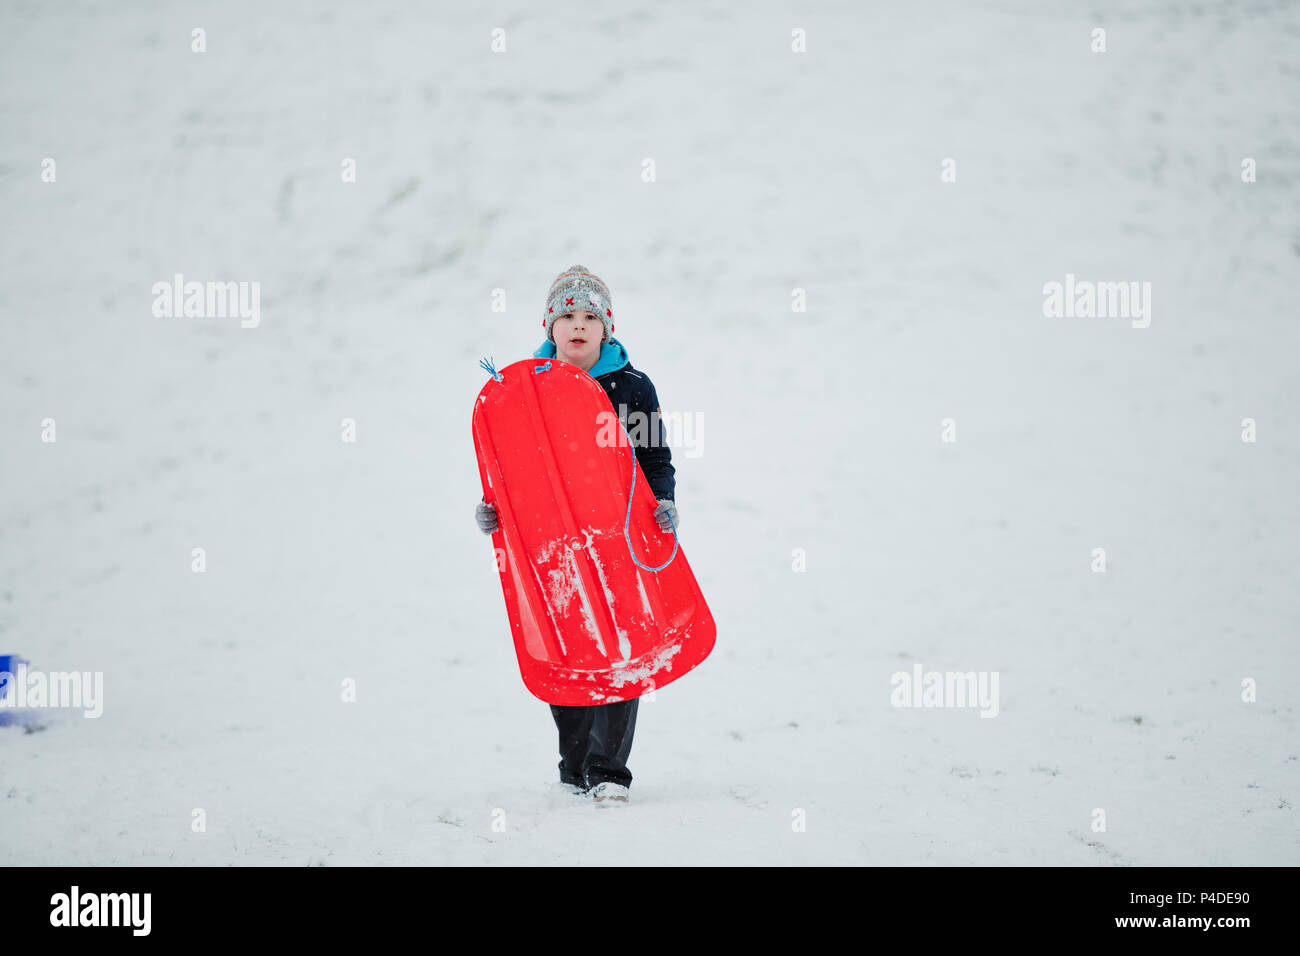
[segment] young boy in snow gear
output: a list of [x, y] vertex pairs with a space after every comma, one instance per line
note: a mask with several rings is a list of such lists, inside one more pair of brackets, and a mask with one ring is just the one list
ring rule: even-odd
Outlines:
[[[625, 427], [630, 417], [652, 423], [650, 429], [629, 429], [638, 463], [658, 502], [654, 515], [660, 528], [667, 533], [680, 525], [675, 505], [675, 473], [660, 416], [659, 400], [651, 379], [631, 365], [625, 347], [612, 336], [614, 327], [610, 294], [606, 284], [581, 265], [574, 265], [556, 278], [548, 294], [543, 322], [548, 338], [534, 353], [535, 357], [564, 361], [583, 369], [602, 386]], [[559, 733], [560, 779], [578, 792], [591, 792], [597, 803], [626, 802], [632, 777], [627, 767], [639, 699], [594, 706], [567, 706], [549, 705]], [[482, 533], [493, 534], [498, 526], [494, 507], [481, 500], [476, 509], [476, 520]]]

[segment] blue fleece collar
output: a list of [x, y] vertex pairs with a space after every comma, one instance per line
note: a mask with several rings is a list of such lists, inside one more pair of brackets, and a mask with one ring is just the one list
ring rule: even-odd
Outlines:
[[[621, 369], [629, 363], [629, 356], [624, 346], [615, 338], [611, 336], [610, 340], [602, 345], [600, 356], [588, 373], [593, 378]], [[558, 352], [556, 346], [549, 339], [533, 353], [534, 357], [543, 358], [554, 358]]]

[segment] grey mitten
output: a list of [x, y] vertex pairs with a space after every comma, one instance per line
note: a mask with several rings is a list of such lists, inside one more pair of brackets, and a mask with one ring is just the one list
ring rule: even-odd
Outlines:
[[680, 523], [677, 510], [673, 501], [668, 499], [658, 499], [658, 506], [654, 512], [654, 516], [660, 529], [665, 532], [675, 531]]
[[476, 507], [476, 521], [481, 532], [488, 535], [495, 533], [499, 527], [497, 514], [493, 505], [481, 500]]

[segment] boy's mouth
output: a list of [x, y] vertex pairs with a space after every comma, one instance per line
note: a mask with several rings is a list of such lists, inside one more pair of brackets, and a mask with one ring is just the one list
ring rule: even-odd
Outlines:
[[584, 338], [578, 337], [570, 340], [570, 344], [585, 344], [587, 340]]

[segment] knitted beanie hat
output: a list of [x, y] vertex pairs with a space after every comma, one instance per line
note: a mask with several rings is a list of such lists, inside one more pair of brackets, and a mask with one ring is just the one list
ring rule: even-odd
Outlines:
[[554, 323], [563, 313], [581, 310], [591, 311], [600, 318], [604, 331], [601, 343], [609, 342], [612, 323], [612, 305], [610, 293], [604, 282], [582, 265], [573, 265], [556, 278], [547, 296], [547, 307], [543, 322], [549, 340], [553, 342], [552, 329]]

